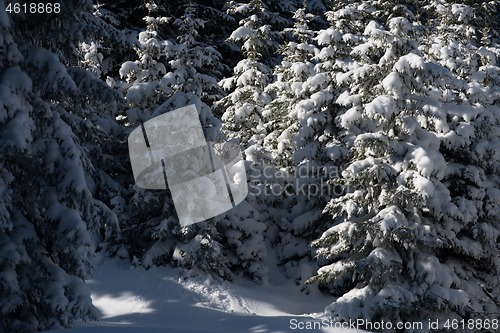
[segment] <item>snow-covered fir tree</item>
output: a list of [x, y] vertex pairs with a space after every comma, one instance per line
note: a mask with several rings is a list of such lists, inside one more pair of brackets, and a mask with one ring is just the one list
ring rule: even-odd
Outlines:
[[267, 134], [262, 113], [264, 107], [271, 101], [271, 96], [264, 90], [272, 79], [272, 70], [262, 60], [270, 55], [271, 50], [275, 47], [276, 34], [269, 25], [263, 24], [277, 17], [260, 1], [251, 1], [247, 4], [231, 3], [227, 12], [247, 16], [240, 21], [240, 27], [233, 32], [226, 42], [241, 46], [245, 58], [238, 63], [234, 69], [234, 76], [223, 79], [219, 84], [231, 93], [215, 105], [214, 110], [222, 115], [223, 125], [222, 131], [229, 140], [239, 145], [245, 152], [246, 165], [249, 194], [245, 201], [228, 213], [221, 223], [231, 251], [236, 253], [232, 268], [237, 272], [248, 274], [255, 280], [266, 281], [268, 268], [264, 263], [267, 257], [271, 262], [275, 259], [268, 255], [268, 249], [272, 248], [278, 240], [276, 221], [280, 219], [280, 210], [277, 206], [284, 198], [283, 190], [289, 177], [285, 173], [281, 173], [263, 145], [264, 138]]
[[[0, 332], [29, 332], [70, 326], [73, 321], [80, 318], [95, 318], [98, 314], [83, 283], [92, 268], [91, 261], [96, 246], [93, 240], [117, 227], [117, 218], [105, 201], [112, 199], [106, 194], [100, 194], [116, 185], [112, 179], [107, 183], [102, 180], [115, 163], [108, 150], [113, 144], [112, 132], [116, 125], [111, 113], [121, 96], [84, 69], [76, 68], [78, 60], [76, 51], [79, 42], [109, 36], [120, 37], [119, 32], [91, 15], [92, 7], [85, 2], [50, 3], [53, 14], [31, 14], [21, 15], [8, 10], [5, 2], [1, 0], [0, 31], [2, 47], [0, 53], [0, 279]], [[108, 157], [106, 169], [100, 168]]]
[[100, 67], [103, 60], [103, 54], [101, 53], [102, 45], [93, 41], [89, 44], [82, 42], [80, 45], [80, 51], [84, 59], [81, 62], [81, 67], [93, 73], [96, 78], [101, 78], [101, 71]]
[[147, 30], [139, 33], [138, 40], [138, 44], [134, 46], [136, 52], [139, 59], [134, 61], [127, 61], [121, 65], [120, 72], [120, 77], [126, 81], [118, 85], [119, 90], [123, 92], [129, 108], [125, 111], [127, 119], [128, 125], [134, 125], [138, 122], [143, 122], [149, 119], [154, 111], [165, 99], [172, 90], [161, 84], [161, 79], [166, 73], [165, 65], [160, 61], [160, 57], [163, 51], [164, 46], [164, 42], [158, 35], [158, 28], [159, 24], [168, 22], [166, 17], [155, 17], [151, 16], [157, 11], [157, 5], [152, 0], [144, 3], [148, 11], [148, 15], [144, 19], [147, 25]]
[[[217, 100], [223, 97], [223, 93], [219, 87], [217, 79], [221, 76], [221, 72], [225, 69], [221, 62], [221, 54], [212, 46], [200, 41], [199, 30], [203, 28], [206, 22], [201, 19], [196, 17], [197, 5], [190, 3], [185, 6], [184, 15], [180, 18], [175, 20], [174, 24], [178, 29], [177, 43], [167, 42], [164, 48], [164, 52], [169, 60], [169, 64], [172, 70], [163, 77], [162, 82], [172, 90], [173, 94], [167, 104], [177, 107], [181, 107], [187, 104], [187, 101], [193, 96], [197, 96], [206, 106], [211, 105]], [[211, 116], [205, 107], [201, 118], [207, 119]], [[211, 131], [207, 139], [216, 141], [215, 132]]]
[[376, 320], [426, 321], [430, 319], [458, 319], [495, 318], [498, 311], [498, 288], [495, 284], [499, 266], [497, 237], [500, 225], [494, 202], [499, 192], [497, 164], [492, 157], [499, 153], [496, 134], [499, 123], [497, 88], [481, 89], [476, 82], [468, 81], [435, 62], [426, 62], [419, 50], [417, 41], [411, 38], [415, 26], [406, 18], [387, 14], [378, 16], [388, 21], [370, 21], [351, 53], [357, 61], [351, 70], [335, 75], [337, 89], [345, 89], [336, 102], [349, 108], [334, 120], [342, 127], [341, 140], [349, 149], [347, 168], [340, 179], [331, 182], [345, 187], [347, 193], [330, 201], [325, 209], [336, 223], [314, 242], [318, 255], [329, 260], [310, 281], [322, 284], [340, 298], [326, 309], [341, 320], [361, 318]]
[[[130, 224], [123, 229], [124, 248], [132, 256], [136, 256], [145, 266], [173, 264], [187, 268], [184, 274], [188, 277], [200, 270], [217, 277], [231, 278], [231, 273], [228, 267], [228, 260], [222, 253], [222, 248], [219, 242], [220, 238], [213, 219], [184, 227], [180, 226], [169, 191], [156, 192], [134, 186], [135, 194], [132, 200], [133, 208]], [[212, 115], [210, 107], [206, 105], [223, 93], [218, 87], [218, 79], [210, 75], [217, 75], [222, 67], [220, 60], [221, 55], [217, 50], [199, 41], [198, 30], [203, 27], [204, 21], [196, 17], [196, 5], [191, 3], [184, 6], [184, 14], [173, 22], [178, 27], [179, 35], [176, 42], [166, 42], [162, 50], [166, 56], [170, 70], [163, 76], [160, 83], [169, 93], [168, 97], [152, 115], [153, 118], [169, 111], [189, 105], [195, 105], [203, 127], [206, 140], [210, 142], [221, 142], [220, 121]], [[133, 238], [135, 242], [129, 242]]]
[[[285, 158], [294, 177], [294, 195], [288, 197], [284, 207], [280, 236], [279, 254], [281, 262], [285, 263], [289, 277], [294, 277], [305, 289], [304, 282], [310, 277], [311, 272], [318, 268], [313, 260], [314, 254], [309, 244], [320, 235], [329, 219], [321, 215], [327, 200], [334, 195], [334, 189], [325, 183], [329, 176], [336, 176], [342, 155], [342, 145], [333, 139], [337, 136], [337, 130], [333, 122], [334, 115], [339, 112], [339, 106], [334, 104], [334, 96], [332, 88], [332, 76], [335, 72], [334, 67], [343, 64], [347, 47], [339, 32], [332, 28], [320, 31], [315, 38], [321, 48], [321, 51], [312, 44], [313, 36], [307, 28], [307, 16], [303, 10], [298, 10], [296, 14], [297, 23], [293, 29], [297, 41], [289, 42], [287, 46], [297, 49], [285, 57], [282, 64], [287, 75], [278, 75], [278, 81], [270, 86], [285, 88], [277, 91], [277, 98], [268, 106], [277, 108], [269, 108], [269, 117], [276, 117], [277, 123], [288, 127], [278, 135], [271, 133], [270, 138], [278, 139], [278, 148], [284, 149], [287, 154]], [[286, 115], [280, 119], [279, 112], [281, 105]]]
[[266, 87], [266, 92], [275, 97], [272, 102], [266, 105], [262, 113], [264, 120], [267, 134], [264, 140], [264, 146], [271, 152], [271, 156], [277, 164], [284, 168], [290, 173], [294, 173], [295, 167], [293, 160], [294, 145], [293, 140], [299, 129], [299, 125], [291, 110], [294, 110], [298, 103], [309, 97], [309, 89], [303, 89], [304, 82], [315, 74], [314, 66], [310, 59], [315, 56], [315, 51], [320, 51], [312, 44], [313, 32], [309, 29], [308, 24], [314, 15], [306, 13], [305, 9], [301, 8], [296, 11], [294, 15], [295, 22], [293, 28], [284, 29], [284, 34], [291, 34], [293, 40], [284, 45], [280, 49], [283, 59], [280, 65], [276, 66], [273, 73], [276, 77], [276, 81]]
[[222, 113], [223, 127], [223, 132], [229, 140], [237, 140], [239, 145], [244, 149], [255, 144], [261, 144], [266, 133], [262, 119], [262, 108], [272, 100], [264, 90], [271, 81], [272, 70], [259, 60], [270, 53], [275, 45], [275, 32], [266, 24], [264, 19], [268, 10], [260, 0], [254, 0], [245, 5], [234, 4], [235, 9], [231, 8], [229, 10], [243, 12], [249, 16], [240, 21], [240, 27], [235, 30], [227, 40], [230, 44], [241, 41], [245, 58], [238, 63], [234, 69], [234, 76], [223, 79], [220, 83], [221, 87], [231, 92], [216, 104], [215, 110]]

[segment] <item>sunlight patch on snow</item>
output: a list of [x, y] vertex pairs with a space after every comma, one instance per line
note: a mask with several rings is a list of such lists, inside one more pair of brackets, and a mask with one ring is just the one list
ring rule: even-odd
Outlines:
[[152, 302], [141, 299], [141, 297], [129, 292], [125, 292], [116, 297], [107, 294], [100, 296], [92, 295], [93, 303], [101, 312], [103, 314], [102, 319], [113, 317], [132, 314], [135, 313], [151, 313], [155, 311], [154, 309], [150, 307]]
[[229, 313], [235, 313], [245, 315], [274, 316], [285, 316], [290, 314], [279, 309], [274, 305], [246, 294], [248, 291], [244, 288], [233, 286], [229, 286], [226, 282], [221, 285], [216, 283], [209, 285], [195, 281], [188, 281], [183, 284], [183, 288], [194, 292], [201, 296], [204, 300], [195, 304], [196, 307], [209, 308], [222, 311]]
[[198, 302], [192, 306], [198, 307], [205, 308], [222, 311], [227, 313], [231, 313], [243, 315], [256, 315], [266, 317], [281, 316], [285, 316], [289, 315], [289, 314], [280, 310], [271, 304], [257, 300], [248, 299], [246, 300], [242, 298], [234, 297], [227, 297], [227, 301], [225, 300], [223, 295], [218, 296], [223, 299], [221, 304], [216, 304], [212, 298], [210, 301], [204, 302]]
[[[236, 285], [225, 282], [219, 283], [211, 280], [193, 279], [192, 280], [184, 281], [180, 286], [184, 289], [195, 293], [199, 298], [191, 305], [195, 307], [204, 308], [230, 313], [242, 315], [254, 315], [266, 317], [281, 316], [288, 316], [292, 315], [286, 308], [279, 306], [266, 297], [268, 292], [262, 291], [258, 291], [241, 286]], [[178, 282], [170, 277], [162, 277], [166, 281]], [[285, 294], [291, 291], [285, 287], [285, 291], [281, 292]], [[274, 294], [275, 298], [281, 299], [278, 294]], [[304, 314], [293, 314], [296, 316], [301, 316]]]

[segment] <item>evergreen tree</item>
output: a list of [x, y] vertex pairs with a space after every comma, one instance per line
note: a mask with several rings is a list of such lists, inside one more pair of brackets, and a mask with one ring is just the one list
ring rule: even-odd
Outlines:
[[100, 67], [103, 60], [103, 56], [101, 52], [102, 45], [93, 41], [89, 44], [82, 42], [80, 45], [80, 50], [82, 54], [84, 59], [81, 63], [81, 67], [86, 69], [92, 73], [93, 73], [96, 78], [101, 78], [101, 71]]
[[[215, 101], [223, 97], [223, 93], [219, 87], [217, 79], [221, 76], [221, 72], [225, 69], [221, 62], [221, 55], [215, 48], [200, 41], [200, 37], [198, 31], [203, 28], [206, 22], [201, 19], [196, 17], [197, 6], [191, 3], [185, 6], [185, 13], [180, 19], [176, 19], [174, 23], [178, 28], [180, 34], [177, 37], [177, 44], [167, 42], [164, 49], [172, 71], [165, 75], [162, 82], [172, 89], [173, 93], [170, 99], [166, 103], [176, 107], [186, 105], [186, 101], [196, 96], [204, 105], [202, 118], [215, 123], [218, 123], [213, 116], [209, 115], [210, 112], [207, 106], [211, 106]], [[212, 129], [207, 139], [216, 141], [215, 133]]]
[[[231, 278], [231, 273], [228, 267], [228, 259], [223, 255], [214, 218], [181, 228], [175, 212], [173, 201], [167, 191], [156, 192], [134, 186], [135, 193], [132, 200], [133, 210], [130, 223], [124, 227], [122, 241], [130, 256], [136, 256], [145, 266], [173, 264], [187, 268], [184, 275], [188, 277], [200, 270], [210, 274], [217, 278]], [[206, 140], [210, 142], [221, 142], [220, 121], [213, 116], [210, 108], [207, 104], [222, 93], [218, 87], [216, 78], [210, 75], [218, 73], [222, 66], [220, 62], [220, 53], [199, 41], [198, 30], [203, 27], [204, 21], [196, 17], [196, 5], [191, 3], [186, 5], [184, 15], [173, 22], [178, 26], [179, 35], [176, 43], [166, 42], [162, 50], [166, 56], [171, 70], [162, 77], [160, 83], [169, 94], [164, 103], [151, 114], [152, 119], [166, 112], [192, 104], [196, 106], [203, 127]]]
[[[0, 51], [0, 156], [0, 303], [0, 332], [26, 332], [70, 326], [75, 319], [95, 318], [97, 314], [83, 281], [92, 268], [91, 261], [96, 246], [91, 239], [112, 231], [117, 225], [117, 217], [105, 201], [112, 199], [103, 193], [117, 184], [108, 176], [109, 183], [102, 180], [116, 164], [107, 151], [113, 143], [112, 132], [116, 124], [111, 114], [121, 96], [84, 69], [75, 68], [78, 61], [76, 50], [79, 42], [102, 39], [105, 44], [112, 35], [118, 39], [110, 43], [119, 43], [121, 33], [90, 14], [92, 9], [87, 2], [47, 3], [46, 8], [51, 7], [53, 13], [19, 15], [12, 6], [21, 5], [25, 2], [4, 4], [1, 0], [0, 29], [2, 47]], [[105, 169], [101, 169], [106, 158], [110, 158]]]
[[[214, 112], [222, 115], [222, 131], [229, 140], [239, 145], [245, 152], [246, 165], [249, 194], [245, 201], [228, 213], [221, 223], [223, 234], [228, 244], [228, 256], [232, 259], [232, 270], [249, 275], [255, 280], [266, 281], [268, 268], [264, 263], [270, 247], [276, 242], [275, 220], [278, 219], [279, 210], [274, 207], [284, 197], [280, 189], [282, 181], [274, 163], [263, 145], [266, 130], [262, 110], [272, 99], [264, 90], [271, 81], [272, 70], [260, 60], [269, 55], [275, 44], [276, 33], [266, 23], [274, 16], [261, 1], [256, 0], [247, 4], [231, 3], [228, 12], [232, 14], [246, 15], [240, 22], [240, 27], [232, 33], [227, 42], [240, 44], [246, 59], [241, 60], [234, 69], [234, 76], [221, 80], [220, 85], [231, 93], [214, 105]], [[272, 187], [277, 187], [277, 191], [271, 192]]]
[[172, 90], [162, 85], [160, 80], [166, 73], [165, 65], [159, 61], [165, 43], [159, 37], [157, 31], [159, 24], [167, 22], [167, 17], [156, 17], [150, 16], [157, 10], [157, 6], [153, 1], [149, 1], [144, 4], [148, 10], [148, 16], [143, 18], [147, 25], [147, 30], [139, 33], [138, 40], [139, 44], [135, 46], [135, 50], [139, 59], [134, 61], [127, 61], [123, 63], [120, 69], [120, 75], [122, 79], [125, 78], [126, 82], [119, 84], [118, 87], [123, 93], [129, 106], [126, 111], [126, 115], [129, 125], [134, 125], [138, 122], [143, 122], [149, 119], [152, 113]]
[[[283, 89], [271, 104], [292, 103], [285, 108], [286, 115], [284, 123], [289, 126], [279, 137], [278, 147], [286, 147], [288, 155], [285, 159], [290, 165], [295, 178], [294, 184], [295, 194], [287, 199], [284, 212], [286, 217], [281, 224], [280, 241], [280, 260], [285, 263], [288, 275], [298, 280], [303, 287], [307, 288], [304, 283], [318, 267], [313, 258], [313, 249], [308, 245], [321, 234], [322, 228], [326, 227], [329, 219], [321, 214], [326, 203], [335, 194], [334, 189], [326, 183], [327, 179], [339, 173], [339, 169], [345, 149], [339, 141], [334, 139], [339, 135], [333, 120], [340, 107], [335, 104], [335, 92], [332, 83], [336, 73], [345, 69], [349, 64], [345, 58], [349, 53], [349, 48], [339, 32], [333, 28], [319, 31], [315, 39], [321, 48], [321, 52], [311, 44], [291, 42], [287, 44], [298, 48], [293, 62], [285, 58], [284, 62], [291, 70], [288, 75], [292, 79], [288, 89]], [[297, 15], [298, 21], [295, 27], [295, 34], [299, 40], [312, 42], [311, 32], [305, 29], [305, 14], [298, 10]], [[328, 12], [327, 16], [331, 21], [334, 13]], [[295, 72], [300, 74], [299, 78], [294, 77]], [[292, 99], [288, 96], [295, 94]]]
[[271, 101], [270, 96], [263, 89], [270, 83], [272, 70], [267, 66], [258, 60], [271, 51], [274, 46], [274, 32], [270, 30], [270, 26], [265, 24], [265, 14], [268, 10], [260, 0], [253, 0], [249, 4], [232, 10], [244, 11], [249, 16], [240, 21], [240, 27], [233, 32], [227, 41], [232, 43], [240, 41], [243, 43], [241, 47], [246, 58], [240, 61], [234, 69], [235, 76], [221, 80], [220, 85], [226, 90], [231, 90], [230, 94], [217, 103], [215, 111], [223, 110], [222, 118], [223, 122], [222, 130], [229, 140], [236, 140], [243, 150], [255, 144], [261, 144], [265, 133], [264, 124], [262, 120], [262, 108]]
[[484, 131], [485, 124], [492, 129], [498, 126], [498, 107], [492, 104], [481, 105], [476, 102], [486, 97], [486, 90], [475, 90], [475, 82], [470, 83], [435, 62], [425, 62], [414, 39], [414, 25], [405, 17], [382, 15], [388, 22], [369, 21], [360, 40], [351, 53], [359, 60], [356, 67], [335, 77], [338, 89], [346, 89], [337, 99], [338, 103], [350, 108], [335, 118], [343, 129], [341, 137], [349, 152], [349, 162], [340, 179], [331, 182], [345, 187], [347, 193], [330, 201], [324, 210], [332, 216], [334, 224], [313, 244], [318, 247], [318, 255], [329, 260], [309, 282], [319, 282], [340, 298], [326, 309], [342, 320], [361, 318], [374, 320], [407, 321], [426, 321], [430, 319], [445, 319], [495, 318], [498, 307], [498, 296], [493, 281], [498, 275], [498, 243], [492, 240], [497, 238], [500, 224], [491, 203], [498, 190], [496, 162], [485, 167], [486, 151], [493, 154], [498, 150], [495, 138]]
[[264, 145], [271, 153], [272, 158], [289, 173], [294, 173], [295, 169], [293, 161], [293, 137], [297, 134], [299, 127], [293, 111], [301, 101], [310, 96], [310, 90], [302, 88], [307, 80], [315, 74], [314, 66], [310, 59], [319, 51], [312, 43], [313, 33], [307, 25], [313, 19], [313, 14], [307, 14], [304, 8], [296, 10], [294, 17], [295, 21], [294, 27], [285, 29], [283, 33], [290, 33], [294, 39], [281, 47], [280, 51], [283, 56], [281, 64], [275, 67], [274, 74], [277, 80], [266, 87], [266, 92], [277, 97], [272, 102], [266, 105], [262, 113], [265, 122], [265, 126], [268, 133], [264, 141]]

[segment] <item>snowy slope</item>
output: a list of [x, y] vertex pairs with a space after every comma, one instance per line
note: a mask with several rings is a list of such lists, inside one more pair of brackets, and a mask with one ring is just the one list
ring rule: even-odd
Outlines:
[[355, 333], [360, 331], [335, 328], [329, 323], [325, 323], [321, 329], [313, 330], [298, 329], [298, 322], [309, 323], [323, 321], [323, 310], [333, 299], [319, 294], [304, 295], [292, 282], [277, 286], [237, 285], [233, 283], [211, 281], [205, 277], [196, 277], [183, 282], [179, 281], [179, 271], [170, 267], [154, 267], [148, 270], [126, 266], [123, 262], [116, 260], [105, 260], [98, 267], [92, 278], [87, 281], [95, 305], [100, 311], [102, 315], [99, 321], [75, 323], [74, 328], [62, 332], [71, 333], [148, 332], [190, 332], [194, 333], [209, 332], [260, 332], [264, 333], [305, 331], [310, 332], [344, 332]]

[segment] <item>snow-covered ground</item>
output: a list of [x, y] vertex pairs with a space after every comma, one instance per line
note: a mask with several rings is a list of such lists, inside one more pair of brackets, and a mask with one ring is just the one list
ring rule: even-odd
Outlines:
[[230, 333], [245, 332], [255, 333], [288, 332], [341, 332], [355, 333], [360, 331], [337, 328], [323, 314], [324, 307], [332, 302], [332, 298], [318, 293], [305, 294], [291, 281], [282, 281], [280, 285], [255, 285], [251, 283], [241, 283], [218, 282], [202, 277], [195, 277], [185, 281], [179, 281], [179, 270], [169, 267], [154, 267], [148, 270], [132, 267], [117, 259], [111, 260], [105, 259], [98, 265], [95, 273], [87, 282], [94, 303], [101, 313], [100, 321], [84, 322], [77, 322], [71, 330], [63, 330], [67, 333], [156, 332], [189, 332], [193, 333], [212, 332], [226, 332]]

